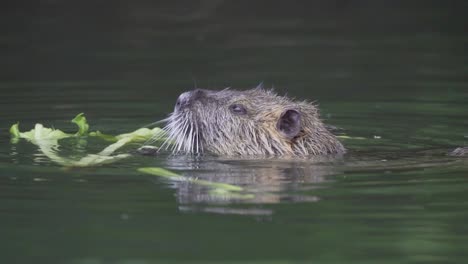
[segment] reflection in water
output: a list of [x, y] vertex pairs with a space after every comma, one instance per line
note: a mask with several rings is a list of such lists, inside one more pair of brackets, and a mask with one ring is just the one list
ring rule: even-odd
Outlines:
[[219, 158], [207, 156], [201, 157], [179, 156], [167, 157], [165, 167], [174, 170], [188, 178], [212, 182], [229, 184], [239, 186], [243, 188], [242, 194], [222, 193], [214, 192], [206, 185], [196, 184], [196, 181], [171, 181], [172, 186], [176, 191], [176, 198], [179, 205], [179, 210], [183, 212], [203, 212], [223, 214], [266, 216], [273, 214], [273, 209], [263, 207], [269, 204], [315, 202], [322, 200], [318, 195], [311, 194], [313, 189], [333, 187], [338, 175], [353, 175], [357, 173], [382, 173], [387, 176], [396, 172], [428, 170], [449, 166], [459, 166], [465, 164], [464, 160], [454, 159], [436, 152], [429, 155], [412, 155], [405, 157], [405, 152], [399, 151], [400, 157], [396, 157], [394, 152], [385, 152], [385, 159], [378, 155], [370, 156], [354, 154], [344, 159], [333, 157], [318, 157], [308, 160], [254, 159], [247, 160]]
[[[315, 202], [319, 200], [317, 196], [305, 194], [308, 190], [322, 187], [327, 181], [326, 176], [335, 173], [337, 169], [332, 165], [338, 161], [330, 157], [317, 157], [312, 160], [281, 160], [273, 159], [257, 160], [225, 159], [210, 157], [201, 157], [175, 156], [168, 158], [166, 167], [178, 170], [186, 177], [213, 182], [230, 184], [242, 187], [244, 195], [231, 195], [231, 193], [221, 193], [213, 192], [206, 186], [200, 185], [187, 181], [178, 181], [171, 183], [176, 190], [177, 201], [180, 205], [179, 210], [184, 211], [202, 211], [215, 213], [263, 215], [272, 213], [272, 211], [258, 208], [262, 204], [270, 204], [284, 202]], [[254, 208], [244, 208], [248, 204], [255, 204]], [[232, 204], [237, 204], [243, 208], [232, 208]]]

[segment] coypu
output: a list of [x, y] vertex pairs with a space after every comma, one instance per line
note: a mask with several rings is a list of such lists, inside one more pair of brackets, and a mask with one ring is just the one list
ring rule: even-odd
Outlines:
[[[172, 143], [173, 152], [181, 152], [192, 154], [207, 152], [219, 155], [234, 156], [288, 156], [305, 157], [310, 155], [341, 154], [345, 153], [345, 148], [320, 120], [317, 107], [311, 103], [304, 101], [295, 101], [286, 97], [279, 96], [272, 91], [266, 90], [260, 86], [250, 90], [242, 91], [226, 89], [218, 91], [198, 89], [182, 93], [177, 100], [174, 111], [165, 121], [168, 122], [165, 129]], [[168, 147], [168, 142], [162, 145]]]

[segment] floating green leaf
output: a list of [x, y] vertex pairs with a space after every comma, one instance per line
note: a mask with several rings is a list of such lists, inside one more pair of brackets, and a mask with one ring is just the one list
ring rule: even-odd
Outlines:
[[[68, 134], [60, 130], [50, 128], [46, 128], [41, 124], [36, 124], [34, 128], [34, 129], [31, 130], [26, 132], [20, 132], [18, 126], [18, 124], [14, 124], [10, 130], [14, 130], [14, 135], [18, 135], [19, 132], [19, 138], [23, 138], [30, 141], [34, 143], [40, 142], [46, 140], [57, 140], [69, 137], [71, 137], [74, 135]], [[13, 127], [16, 126], [16, 128]]]
[[115, 136], [101, 133], [100, 131], [94, 131], [96, 132], [91, 132], [87, 135], [100, 138], [104, 140], [114, 142], [118, 140]]
[[89, 128], [89, 123], [88, 125], [85, 115], [84, 117], [84, 113], [81, 113], [71, 120], [71, 122], [75, 123], [79, 128], [78, 132], [75, 134], [78, 136], [83, 136], [87, 135]]
[[138, 171], [141, 172], [158, 176], [174, 179], [178, 179], [176, 178], [181, 177], [183, 178], [184, 177], [180, 175], [166, 169], [158, 167], [142, 167], [144, 168], [139, 168]]
[[[165, 135], [163, 130], [159, 128], [147, 129], [149, 128], [142, 128], [132, 132], [114, 136], [102, 134], [100, 131], [88, 133], [89, 126], [83, 113], [80, 113], [70, 121], [78, 125], [78, 131], [74, 134], [69, 134], [57, 129], [47, 128], [40, 124], [36, 124], [33, 130], [25, 132], [20, 132], [18, 123], [11, 126], [10, 131], [12, 142], [15, 143], [21, 138], [25, 139], [38, 146], [40, 151], [51, 160], [63, 166], [79, 167], [94, 166], [113, 162], [131, 156], [128, 154], [123, 154], [113, 155], [115, 151], [128, 144], [134, 142], [142, 142], [154, 138], [165, 139]], [[116, 141], [97, 154], [89, 154], [78, 160], [61, 157], [58, 154], [59, 145], [58, 140], [66, 138], [87, 136], [87, 135], [99, 137], [111, 141]]]
[[79, 113], [75, 118], [73, 118], [71, 122], [75, 123], [78, 127], [78, 131], [74, 134], [69, 134], [57, 129], [46, 128], [41, 124], [36, 124], [34, 129], [26, 132], [20, 132], [19, 127], [19, 122], [11, 126], [9, 131], [12, 139], [17, 139], [22, 138], [31, 141], [51, 140], [52, 139], [59, 140], [65, 138], [76, 136], [83, 136], [87, 134], [89, 126], [83, 113]]
[[12, 125], [9, 131], [11, 135], [12, 139], [13, 138], [19, 139], [20, 138], [19, 123], [15, 123], [17, 124]]
[[161, 137], [161, 138], [165, 139], [165, 131], [160, 128], [157, 127], [152, 129], [146, 128], [141, 128], [130, 133], [121, 134], [116, 136], [115, 137], [119, 140], [125, 138], [132, 138], [132, 142], [144, 141], [148, 140], [152, 138], [157, 138]]
[[130, 133], [126, 133], [117, 135], [116, 136], [105, 134], [99, 131], [89, 133], [89, 136], [98, 137], [107, 141], [115, 141], [113, 142], [126, 138], [132, 138], [131, 142], [143, 142], [149, 140], [153, 138], [157, 138], [159, 142], [160, 141], [163, 141], [167, 139], [167, 137], [165, 131], [158, 127], [152, 129], [146, 128], [141, 128], [134, 131]]

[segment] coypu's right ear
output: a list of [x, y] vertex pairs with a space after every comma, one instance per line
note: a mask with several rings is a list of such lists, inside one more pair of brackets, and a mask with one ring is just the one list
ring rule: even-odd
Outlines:
[[288, 109], [283, 112], [280, 117], [277, 123], [277, 128], [283, 135], [289, 139], [292, 139], [298, 135], [301, 130], [301, 115], [299, 111], [292, 109]]

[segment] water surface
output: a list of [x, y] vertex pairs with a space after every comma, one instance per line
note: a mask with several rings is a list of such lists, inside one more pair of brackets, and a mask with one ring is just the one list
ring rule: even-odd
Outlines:
[[[262, 262], [267, 263], [462, 263], [467, 260], [468, 232], [468, 160], [446, 156], [448, 150], [468, 144], [467, 36], [463, 1], [453, 4], [425, 1], [418, 4], [336, 1], [332, 4], [268, 3], [249, 5], [226, 1], [203, 1], [186, 6], [123, 3], [67, 4], [50, 1], [25, 7], [12, 4], [2, 11], [0, 79], [0, 215], [2, 263], [179, 263], [193, 261], [204, 263]], [[36, 122], [69, 131], [76, 128], [68, 121], [81, 111], [86, 114], [92, 129], [114, 134], [124, 133], [165, 117], [171, 111], [179, 92], [196, 87], [219, 89], [230, 86], [239, 89], [252, 88], [262, 81], [279, 93], [319, 102], [324, 122], [344, 129], [340, 133], [365, 139], [342, 139], [350, 153], [338, 159], [320, 158], [310, 160], [246, 159], [206, 156], [199, 157], [163, 155], [158, 157], [135, 156], [120, 162], [95, 168], [67, 169], [53, 163], [28, 142], [11, 143], [7, 131], [10, 125], [20, 120], [21, 130], [30, 130]], [[176, 182], [136, 172], [137, 167], [165, 167], [188, 177], [243, 186], [247, 198], [213, 195], [208, 188], [194, 184]], [[62, 155], [80, 155], [99, 152], [108, 143], [90, 138], [83, 146], [71, 140], [63, 141]]]

